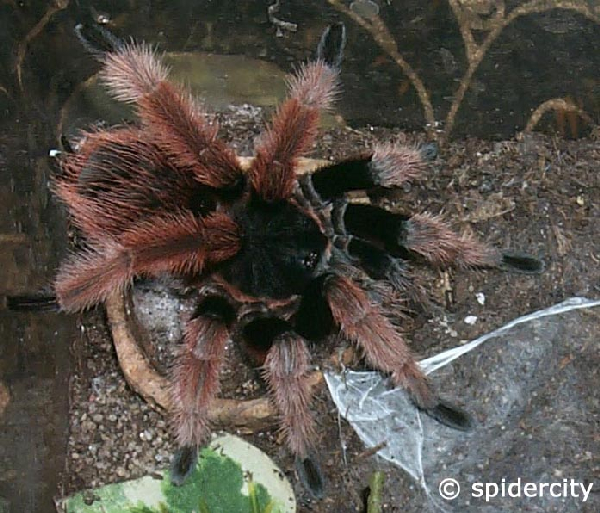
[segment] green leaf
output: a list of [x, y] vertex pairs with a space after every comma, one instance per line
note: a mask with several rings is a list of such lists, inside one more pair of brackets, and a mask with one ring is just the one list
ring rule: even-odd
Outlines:
[[251, 480], [247, 483], [248, 495], [242, 493], [244, 482], [244, 474], [240, 465], [228, 457], [219, 454], [205, 447], [201, 452], [197, 467], [188, 478], [183, 486], [174, 486], [168, 477], [162, 481], [162, 490], [170, 509], [175, 513], [186, 513], [198, 508], [199, 500], [204, 509], [200, 509], [201, 513], [262, 513], [267, 506], [272, 500], [264, 486]]

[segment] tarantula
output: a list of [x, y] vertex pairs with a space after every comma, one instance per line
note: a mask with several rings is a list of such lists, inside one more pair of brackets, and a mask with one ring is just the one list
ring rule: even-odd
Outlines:
[[205, 113], [184, 89], [167, 81], [168, 70], [149, 46], [122, 42], [105, 33], [111, 49], [96, 53], [102, 63], [101, 79], [116, 99], [135, 105], [140, 124], [89, 131], [83, 135], [77, 151], [62, 156], [54, 188], [87, 240], [87, 247], [72, 255], [60, 268], [54, 288], [62, 310], [79, 311], [105, 301], [111, 292], [126, 290], [136, 277], [176, 276], [197, 289], [200, 298], [193, 314], [186, 320], [184, 337], [172, 371], [171, 412], [173, 429], [180, 448], [174, 462], [173, 480], [182, 483], [209, 434], [208, 409], [219, 387], [219, 373], [229, 339], [242, 345], [254, 365], [260, 366], [279, 412], [287, 443], [312, 491], [319, 494], [323, 485], [314, 454], [315, 426], [310, 410], [309, 345], [336, 333], [360, 346], [370, 366], [390, 374], [392, 383], [405, 389], [417, 407], [446, 425], [461, 429], [469, 427], [469, 417], [440, 399], [424, 375], [391, 318], [393, 308], [414, 289], [408, 263], [421, 262], [435, 266], [479, 267], [508, 267], [527, 272], [540, 271], [541, 263], [532, 257], [498, 251], [472, 238], [452, 232], [440, 219], [428, 214], [400, 215], [370, 205], [349, 203], [345, 198], [347, 191], [392, 189], [421, 176], [424, 166], [418, 148], [379, 143], [370, 153], [319, 168], [313, 175], [296, 176], [297, 159], [309, 151], [317, 135], [319, 112], [329, 108], [337, 93], [340, 62], [345, 41], [344, 25], [331, 25], [323, 34], [315, 60], [302, 66], [289, 82], [290, 93], [257, 143], [253, 163], [244, 171], [232, 151], [216, 137], [217, 127], [207, 121]]

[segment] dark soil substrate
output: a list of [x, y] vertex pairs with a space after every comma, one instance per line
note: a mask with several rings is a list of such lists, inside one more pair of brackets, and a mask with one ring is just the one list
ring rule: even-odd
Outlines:
[[[472, 139], [450, 144], [429, 166], [426, 179], [412, 184], [394, 197], [380, 200], [404, 211], [425, 211], [444, 214], [458, 230], [472, 231], [495, 246], [528, 252], [544, 259], [547, 271], [535, 276], [497, 272], [451, 272], [449, 283], [438, 272], [423, 270], [423, 276], [439, 306], [417, 315], [406, 334], [416, 352], [424, 357], [494, 329], [513, 318], [553, 304], [573, 295], [600, 296], [600, 180], [598, 170], [600, 143], [588, 140], [567, 141], [534, 135], [520, 141], [488, 142]], [[167, 468], [174, 446], [165, 417], [154, 411], [127, 387], [118, 366], [103, 311], [98, 309], [81, 317], [81, 338], [72, 342], [77, 364], [71, 387], [70, 435], [67, 471], [61, 492], [65, 495], [81, 489], [136, 477]], [[345, 421], [341, 421], [324, 385], [318, 389], [313, 404], [320, 437], [318, 447], [328, 485], [328, 496], [320, 502], [311, 501], [295, 478], [293, 460], [282, 445], [276, 429], [243, 436], [269, 454], [289, 476], [296, 490], [300, 511], [327, 512], [364, 511], [365, 489], [374, 469], [385, 470], [384, 511], [405, 511], [407, 498], [399, 491], [418, 487], [406, 473], [369, 454]], [[386, 141], [405, 137], [398, 131], [377, 128], [353, 129], [339, 128], [326, 131], [311, 156], [317, 158], [338, 158], [366, 150], [376, 139]], [[251, 397], [264, 392], [255, 372], [246, 369], [234, 350], [225, 376], [224, 391], [230, 397]], [[223, 135], [227, 140], [248, 141], [258, 132], [256, 117], [224, 121]], [[460, 321], [468, 314], [479, 317], [473, 326]], [[236, 146], [239, 154], [251, 154], [251, 144]], [[487, 299], [482, 306], [475, 298], [482, 291]], [[342, 455], [342, 444], [346, 449], [346, 461]]]

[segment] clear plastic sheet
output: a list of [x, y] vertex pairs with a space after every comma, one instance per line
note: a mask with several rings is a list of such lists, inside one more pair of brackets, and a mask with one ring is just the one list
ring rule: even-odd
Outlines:
[[[466, 344], [443, 352], [421, 362], [422, 367], [436, 385], [444, 398], [462, 406], [474, 417], [475, 427], [466, 434], [443, 426], [417, 411], [402, 390], [390, 389], [387, 380], [375, 372], [326, 373], [326, 381], [340, 414], [348, 420], [368, 448], [386, 444], [377, 454], [386, 460], [404, 469], [420, 486], [393, 491], [396, 498], [402, 497], [403, 511], [588, 511], [600, 511], [600, 489], [593, 490], [586, 496], [579, 483], [587, 489], [598, 476], [598, 448], [597, 433], [599, 422], [598, 366], [600, 362], [598, 339], [599, 314], [597, 310], [588, 310], [600, 305], [600, 301], [572, 298], [555, 306], [521, 317], [494, 331]], [[462, 491], [451, 501], [440, 496], [440, 483], [449, 478], [455, 479]], [[536, 496], [525, 497], [524, 483], [536, 483]], [[558, 483], [551, 495], [549, 487], [540, 491], [539, 483]], [[520, 483], [508, 490], [510, 483]]]

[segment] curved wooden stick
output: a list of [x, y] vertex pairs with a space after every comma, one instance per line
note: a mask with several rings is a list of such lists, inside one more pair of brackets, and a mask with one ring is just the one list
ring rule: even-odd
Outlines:
[[531, 132], [540, 121], [544, 114], [552, 110], [558, 111], [573, 112], [582, 118], [587, 123], [592, 126], [594, 125], [594, 121], [589, 114], [588, 114], [582, 109], [567, 99], [561, 98], [554, 98], [545, 101], [534, 110], [524, 130], [525, 133]]
[[[107, 300], [105, 304], [109, 324], [119, 363], [128, 384], [147, 402], [154, 408], [165, 411], [169, 410], [169, 382], [167, 378], [159, 374], [145, 355], [133, 334], [132, 326], [136, 321], [125, 297], [119, 293], [114, 293]], [[213, 401], [211, 411], [211, 422], [219, 426], [234, 426], [252, 431], [274, 425], [277, 420], [277, 413], [267, 397], [245, 401], [218, 398]]]

